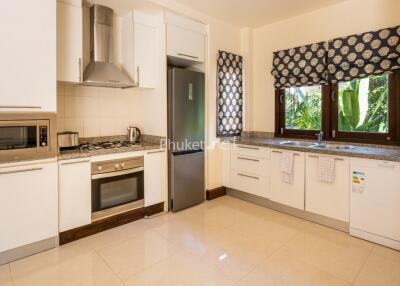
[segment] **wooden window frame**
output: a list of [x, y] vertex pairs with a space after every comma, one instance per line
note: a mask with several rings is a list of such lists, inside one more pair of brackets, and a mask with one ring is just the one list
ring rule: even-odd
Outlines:
[[[338, 89], [338, 84], [332, 84], [322, 85], [322, 106], [321, 110], [322, 116], [322, 123], [321, 128], [324, 134], [324, 140], [344, 142], [389, 145], [400, 145], [400, 72], [398, 71], [389, 75], [389, 112], [389, 132], [382, 134], [378, 133], [356, 132], [348, 132], [338, 131], [338, 103], [337, 99]], [[294, 130], [285, 128], [285, 101], [281, 100], [284, 95], [285, 89], [275, 90], [275, 137], [293, 139], [316, 139], [316, 135], [320, 130]]]

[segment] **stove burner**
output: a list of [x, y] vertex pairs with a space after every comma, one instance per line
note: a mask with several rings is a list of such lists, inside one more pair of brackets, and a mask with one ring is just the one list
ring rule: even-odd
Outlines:
[[84, 151], [94, 151], [104, 149], [112, 149], [116, 148], [129, 147], [140, 146], [140, 143], [131, 143], [127, 141], [104, 141], [102, 142], [88, 143], [84, 143], [79, 146], [79, 150]]

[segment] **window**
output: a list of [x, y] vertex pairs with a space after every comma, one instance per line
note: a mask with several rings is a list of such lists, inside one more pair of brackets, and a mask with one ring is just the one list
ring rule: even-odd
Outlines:
[[321, 115], [322, 105], [322, 93], [321, 86], [310, 86], [308, 87], [296, 87], [286, 88], [284, 96], [285, 98], [284, 106], [285, 110], [285, 129], [302, 130], [321, 130], [321, 125], [322, 119]]
[[320, 131], [324, 131], [324, 138], [331, 140], [385, 144], [400, 144], [400, 109], [398, 97], [400, 95], [399, 84], [400, 72], [387, 74], [349, 81], [345, 81], [334, 84], [286, 88], [277, 91], [276, 122], [276, 135], [282, 137], [292, 137], [308, 139], [316, 139], [315, 134]]

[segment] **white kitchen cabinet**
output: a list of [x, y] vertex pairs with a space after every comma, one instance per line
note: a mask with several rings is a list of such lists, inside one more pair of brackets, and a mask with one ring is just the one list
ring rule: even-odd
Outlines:
[[67, 160], [63, 160], [59, 162], [59, 231], [61, 232], [79, 227], [80, 226], [86, 225], [91, 223], [91, 165], [90, 158]]
[[351, 186], [350, 199], [350, 234], [368, 240], [393, 248], [400, 250], [400, 225], [399, 221], [400, 215], [400, 163], [396, 162], [352, 158], [350, 162], [350, 182]]
[[131, 11], [122, 18], [122, 42], [121, 46], [122, 52], [122, 63], [123, 67], [133, 80], [142, 88], [155, 88], [157, 81], [157, 72], [160, 52], [159, 51], [160, 46], [158, 36], [157, 29], [159, 22], [157, 17], [151, 16], [135, 11]]
[[222, 170], [222, 185], [229, 188], [230, 187], [230, 173], [231, 163], [230, 159], [231, 155], [231, 144], [228, 142], [221, 142], [220, 145], [221, 150], [222, 154], [222, 165], [223, 163]]
[[[349, 182], [349, 158], [322, 154], [306, 154], [306, 210], [310, 212], [318, 214], [346, 222], [349, 222], [349, 201], [350, 197]], [[333, 183], [328, 183], [320, 181], [318, 176], [319, 156], [327, 157], [331, 157], [335, 159], [335, 175]]]
[[0, 227], [1, 231], [0, 248], [0, 252], [10, 250], [22, 246], [43, 240], [56, 237], [58, 234], [58, 218], [57, 163], [53, 160], [40, 163], [26, 165], [26, 163], [10, 166], [0, 166]]
[[[305, 181], [305, 159], [304, 153], [285, 150], [273, 149], [271, 155], [271, 179], [270, 200], [277, 202], [284, 205], [299, 209], [304, 210], [304, 201], [305, 191], [304, 187]], [[293, 180], [292, 184], [287, 183], [283, 182], [282, 178], [281, 165], [281, 158], [283, 152], [290, 152], [294, 154]]]
[[82, 74], [83, 42], [83, 24], [82, 5], [82, 1], [74, 1], [58, 0], [57, 3], [57, 80], [61, 82], [80, 83], [82, 80]]
[[230, 182], [231, 188], [244, 192], [265, 198], [269, 197], [269, 183], [270, 178], [254, 174], [241, 171], [237, 171], [232, 169], [231, 171]]
[[167, 185], [166, 181], [167, 175], [167, 161], [166, 150], [162, 149], [158, 150], [153, 150], [145, 152], [144, 161], [144, 195], [145, 207], [157, 204], [165, 201], [167, 194]]
[[2, 40], [0, 46], [0, 53], [2, 57], [0, 68], [0, 76], [1, 80], [0, 89], [0, 111], [13, 111], [36, 112], [40, 111], [52, 112], [56, 112], [56, 1], [52, 0], [42, 0], [39, 5], [37, 1], [25, 0], [16, 0], [14, 1], [8, 1], [0, 10], [0, 18], [2, 23], [0, 26], [0, 37]]

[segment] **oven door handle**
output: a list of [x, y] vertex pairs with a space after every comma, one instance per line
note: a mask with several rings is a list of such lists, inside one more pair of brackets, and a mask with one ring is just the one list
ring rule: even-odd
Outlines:
[[143, 171], [145, 169], [142, 167], [137, 167], [139, 168], [128, 169], [126, 170], [114, 171], [106, 173], [92, 175], [91, 179], [99, 179], [112, 177], [124, 175], [136, 173]]

